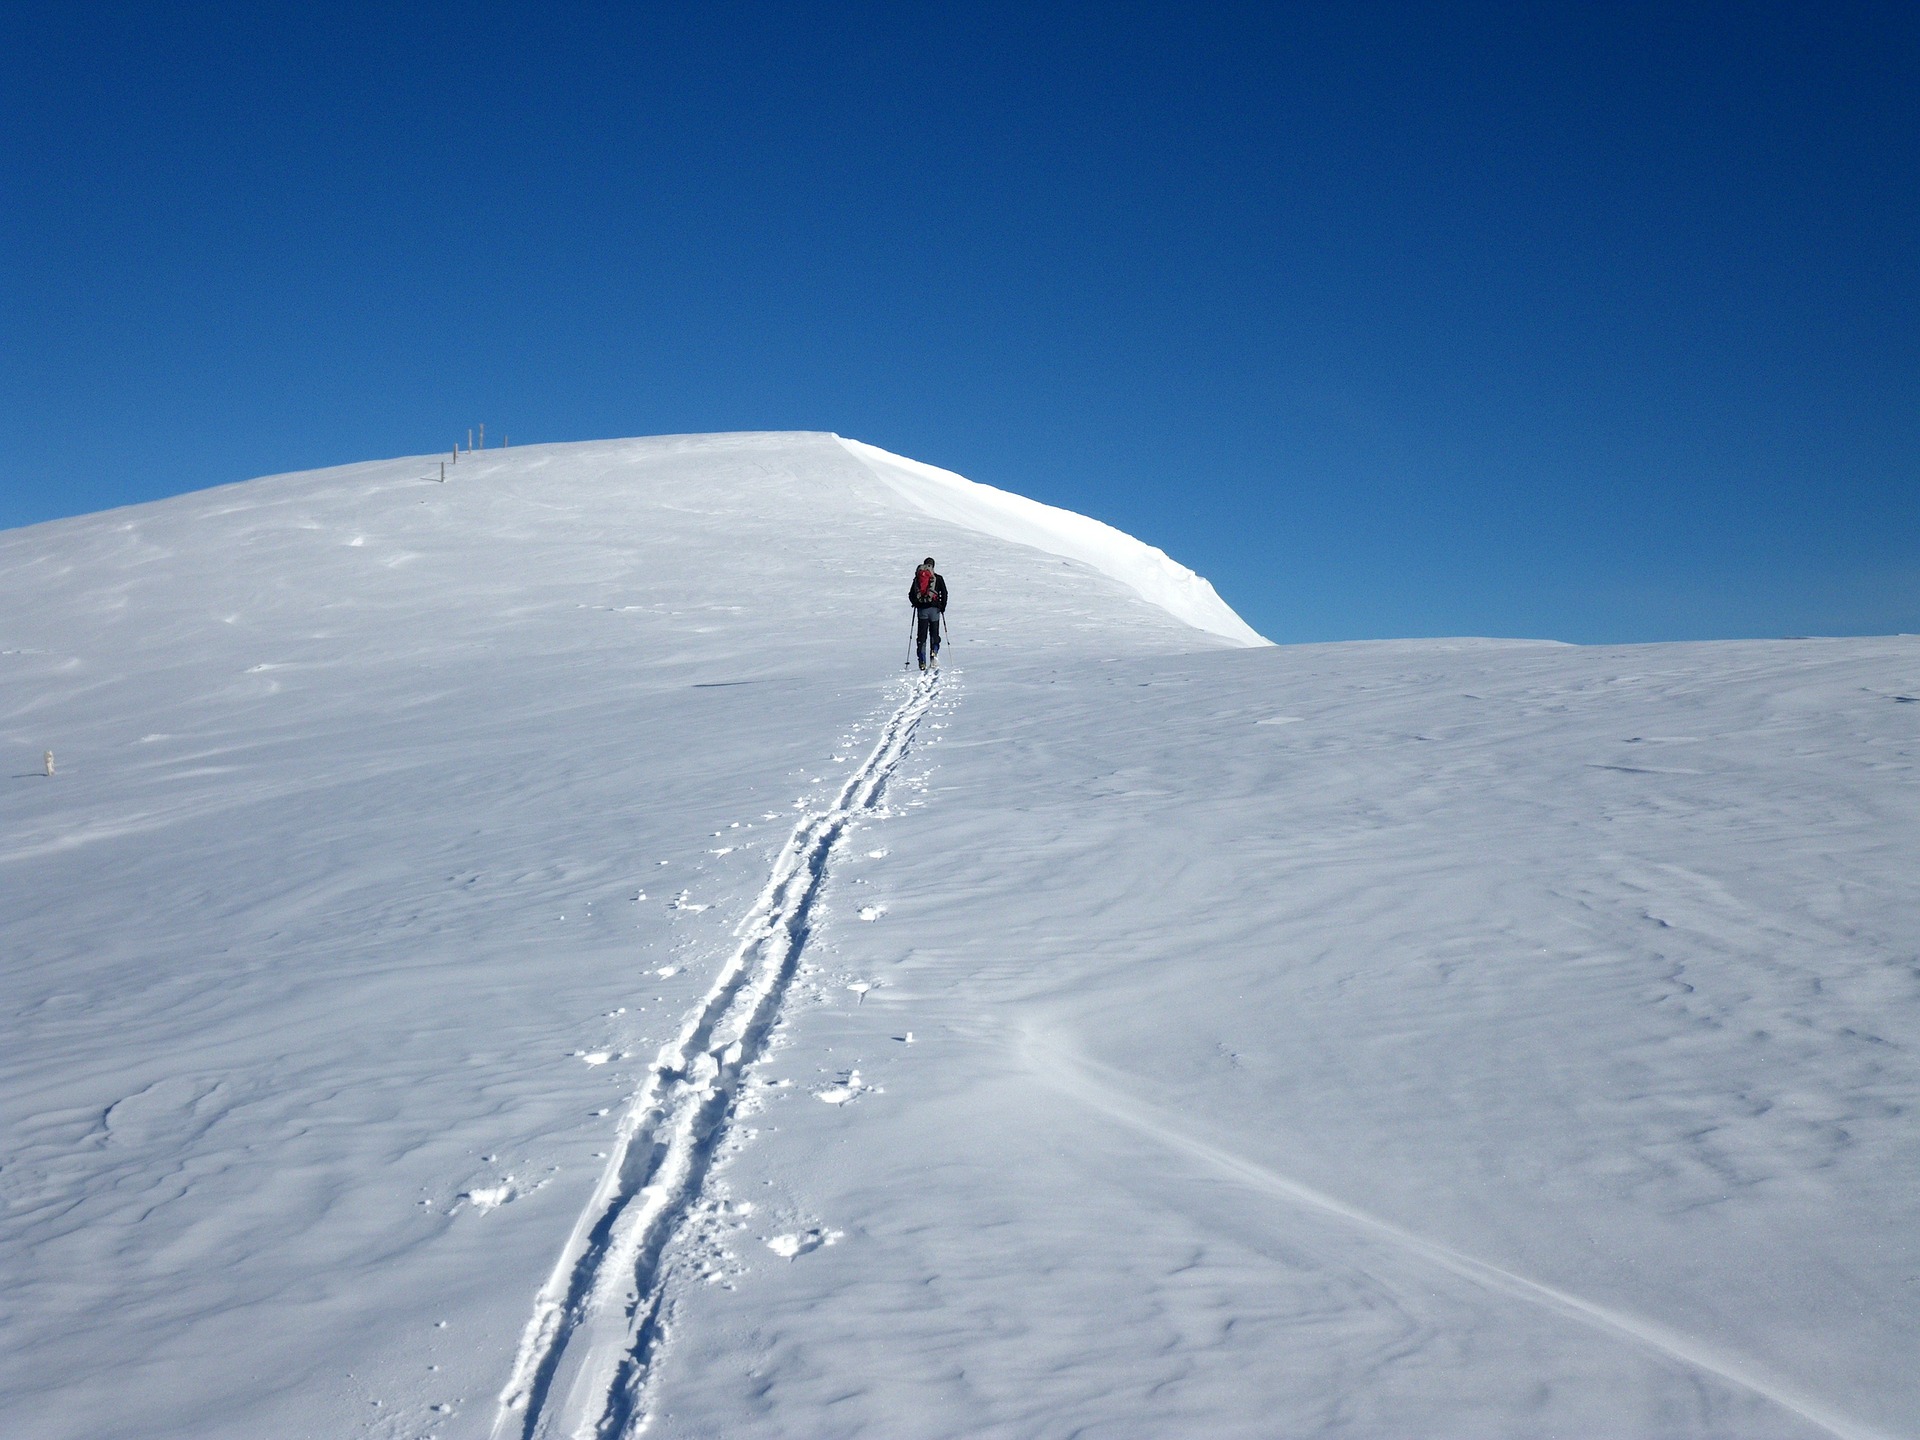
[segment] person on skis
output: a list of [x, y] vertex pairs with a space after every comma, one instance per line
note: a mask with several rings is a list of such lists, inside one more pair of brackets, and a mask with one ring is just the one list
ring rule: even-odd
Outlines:
[[936, 571], [934, 557], [928, 556], [918, 568], [909, 589], [908, 599], [917, 614], [916, 647], [920, 671], [928, 670], [930, 642], [932, 663], [937, 666], [941, 639], [942, 619], [948, 600], [947, 582]]

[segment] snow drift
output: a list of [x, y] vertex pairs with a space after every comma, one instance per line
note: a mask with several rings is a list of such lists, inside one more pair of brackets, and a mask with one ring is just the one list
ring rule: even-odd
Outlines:
[[1266, 642], [1221, 600], [1209, 582], [1156, 548], [1099, 521], [970, 480], [949, 471], [892, 454], [871, 445], [841, 437], [841, 443], [892, 488], [924, 512], [972, 530], [1082, 562], [1129, 587], [1132, 591], [1196, 628], [1245, 645], [1262, 645]]

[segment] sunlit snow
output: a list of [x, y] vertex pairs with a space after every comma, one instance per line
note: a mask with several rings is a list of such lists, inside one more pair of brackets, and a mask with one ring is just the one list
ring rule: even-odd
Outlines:
[[[274, 478], [0, 535], [0, 894], [0, 1429], [27, 1438], [647, 1434], [662, 1436], [1920, 1436], [1920, 904], [1916, 638], [1590, 648], [1485, 640], [1267, 647], [1189, 570], [1119, 531], [830, 436], [777, 433], [548, 446], [379, 463]], [[930, 552], [951, 584], [953, 638], [934, 677], [907, 670], [907, 575]]]

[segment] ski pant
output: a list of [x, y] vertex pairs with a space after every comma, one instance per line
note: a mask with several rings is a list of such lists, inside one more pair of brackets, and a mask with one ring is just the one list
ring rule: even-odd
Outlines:
[[915, 607], [918, 620], [916, 631], [916, 650], [919, 662], [924, 666], [928, 658], [929, 637], [931, 637], [931, 648], [934, 655], [938, 654], [941, 641], [941, 611], [935, 606]]

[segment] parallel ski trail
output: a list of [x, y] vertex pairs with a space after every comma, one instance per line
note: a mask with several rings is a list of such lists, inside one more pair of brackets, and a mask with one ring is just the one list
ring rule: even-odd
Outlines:
[[741, 1079], [763, 1050], [797, 965], [832, 850], [851, 823], [874, 810], [939, 688], [936, 671], [889, 717], [868, 759], [851, 775], [828, 810], [803, 815], [777, 858], [765, 889], [738, 929], [740, 940], [709, 992], [660, 1054], [619, 1124], [608, 1165], [536, 1302], [493, 1428], [495, 1439], [553, 1437], [604, 1440], [628, 1434], [644, 1419], [644, 1392], [659, 1335], [667, 1245], [701, 1193], [713, 1156], [731, 1121]]

